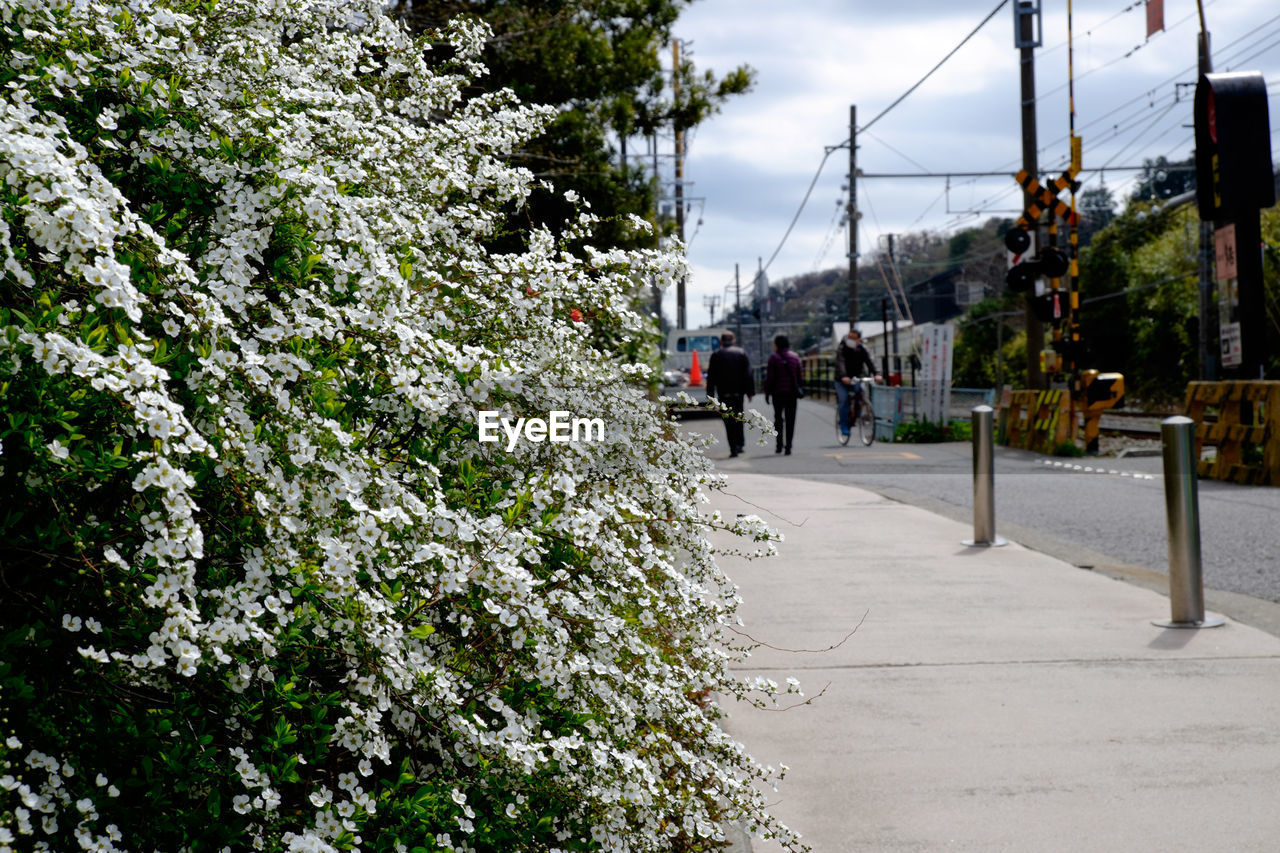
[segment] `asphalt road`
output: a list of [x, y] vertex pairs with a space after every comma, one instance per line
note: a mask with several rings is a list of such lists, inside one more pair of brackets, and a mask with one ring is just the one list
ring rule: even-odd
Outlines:
[[[996, 531], [1001, 536], [1075, 564], [1167, 590], [1168, 545], [1161, 457], [1056, 459], [1026, 451], [997, 447], [994, 452]], [[749, 430], [747, 452], [730, 460], [721, 423], [712, 417], [684, 421], [686, 429], [718, 436], [720, 442], [708, 452], [722, 470], [774, 474], [850, 484], [963, 521], [972, 522], [973, 475], [970, 443], [914, 444], [877, 443], [865, 448], [854, 440], [842, 448], [835, 439], [833, 402], [801, 400], [792, 456], [774, 454], [774, 438]], [[1245, 486], [1200, 479], [1198, 484], [1203, 577], [1208, 606], [1231, 602], [1234, 610], [1248, 610], [1251, 602], [1236, 600], [1236, 595], [1280, 603], [1280, 488]], [[773, 417], [758, 395], [751, 406]], [[801, 518], [806, 507], [795, 507]], [[1211, 592], [1222, 591], [1215, 601]]]

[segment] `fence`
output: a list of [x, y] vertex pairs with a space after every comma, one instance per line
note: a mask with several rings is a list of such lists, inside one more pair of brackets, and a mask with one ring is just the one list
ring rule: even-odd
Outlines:
[[[1195, 422], [1195, 456], [1200, 476], [1245, 484], [1280, 485], [1280, 381], [1253, 381], [1189, 382], [1186, 397], [1186, 412]], [[1216, 446], [1217, 452], [1213, 459], [1200, 459], [1205, 445]]]
[[[873, 385], [871, 389], [871, 402], [876, 415], [876, 439], [891, 442], [899, 424], [918, 419], [920, 389], [915, 386], [895, 386]], [[806, 396], [816, 399], [834, 400], [834, 367], [829, 356], [807, 356], [802, 359], [802, 379]], [[994, 389], [951, 388], [949, 417], [968, 419], [974, 406], [983, 404], [993, 405], [995, 397]]]

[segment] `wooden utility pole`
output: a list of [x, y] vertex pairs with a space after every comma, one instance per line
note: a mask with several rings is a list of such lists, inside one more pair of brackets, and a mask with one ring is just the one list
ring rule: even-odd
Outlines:
[[[901, 377], [901, 360], [898, 335], [898, 323], [899, 315], [897, 302], [895, 298], [892, 302], [892, 333], [893, 373]], [[896, 281], [901, 285], [901, 281], [898, 272], [894, 250], [894, 236], [891, 232], [888, 236], [888, 249], [890, 265], [890, 269]], [[886, 370], [885, 375], [886, 384], [894, 384], [890, 378], [891, 374]], [[901, 296], [905, 302], [906, 295], [904, 290]], [[888, 280], [885, 287], [889, 286]]]
[[848, 247], [849, 270], [848, 275], [848, 317], [851, 329], [855, 327], [859, 318], [858, 269], [858, 219], [856, 185], [857, 173], [857, 139], [856, 106], [851, 105], [850, 110], [849, 168], [848, 183], [849, 190], [848, 205], [848, 226], [849, 230]]
[[[659, 169], [658, 138], [655, 132], [649, 136], [650, 151], [652, 158], [652, 180], [654, 184], [657, 221], [658, 222], [657, 235], [661, 235], [661, 199], [663, 194], [661, 186], [661, 174]], [[651, 280], [651, 294], [653, 302], [654, 315], [657, 320], [659, 331], [662, 331], [663, 319], [663, 294], [657, 283], [657, 279], [655, 275]]]
[[[1216, 381], [1218, 377], [1216, 347], [1212, 347], [1211, 327], [1214, 323], [1212, 298], [1216, 277], [1214, 269], [1214, 221], [1202, 219], [1199, 227], [1198, 286], [1198, 341], [1197, 378], [1203, 381]], [[1198, 39], [1198, 68], [1200, 76], [1213, 72], [1210, 50], [1210, 35], [1207, 31], [1202, 0], [1197, 0], [1200, 28]]]
[[[764, 287], [764, 271], [762, 258], [758, 257], [758, 269], [755, 288], [756, 294], [759, 351], [760, 355], [758, 361], [764, 361], [764, 335], [763, 331], [767, 293], [767, 287]], [[764, 297], [760, 296], [762, 288], [764, 292]]]
[[735, 262], [735, 309], [737, 318], [736, 323], [736, 339], [740, 345], [742, 341], [742, 315], [739, 264]]
[[[677, 234], [683, 244], [684, 238], [683, 152], [683, 132], [677, 110], [677, 117], [673, 119], [674, 131], [675, 211]], [[688, 328], [686, 324], [686, 281], [683, 274], [677, 282], [677, 315], [676, 326], [681, 329]], [[679, 40], [672, 40], [673, 64], [672, 82], [674, 103], [679, 103], [679, 75], [680, 69], [679, 48], [680, 44]]]
[[[1039, 0], [1015, 0], [1014, 11], [1017, 26], [1015, 44], [1020, 49], [1022, 150], [1023, 169], [1033, 179], [1039, 179], [1038, 165], [1035, 96], [1034, 49], [1042, 43], [1036, 25], [1039, 18]], [[1036, 292], [1034, 287], [1026, 294], [1025, 317], [1027, 369], [1026, 378], [1028, 389], [1040, 389], [1044, 387], [1044, 377], [1039, 364], [1040, 353], [1044, 346], [1044, 328], [1031, 307]], [[1030, 193], [1024, 193], [1024, 208], [1030, 209], [1034, 199]]]
[[709, 326], [715, 326], [715, 313], [721, 299], [721, 295], [704, 295], [703, 300], [704, 306], [709, 309], [710, 315]]

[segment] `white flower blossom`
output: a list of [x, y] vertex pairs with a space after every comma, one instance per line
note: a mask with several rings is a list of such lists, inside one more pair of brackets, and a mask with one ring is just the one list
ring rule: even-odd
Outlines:
[[[47, 583], [69, 597], [39, 623], [71, 648], [47, 664], [80, 689], [127, 696], [149, 720], [148, 697], [199, 696], [162, 737], [167, 755], [192, 755], [230, 775], [237, 849], [331, 850], [370, 842], [369, 815], [388, 810], [384, 783], [408, 772], [393, 796], [440, 797], [424, 845], [462, 851], [494, 820], [522, 821], [548, 805], [530, 791], [491, 816], [479, 804], [539, 777], [559, 796], [545, 846], [650, 852], [717, 836], [717, 820], [743, 820], [794, 849], [798, 838], [769, 815], [763, 791], [779, 774], [754, 762], [695, 697], [800, 690], [734, 676], [737, 591], [717, 566], [707, 527], [725, 527], [768, 552], [774, 536], [758, 519], [707, 520], [700, 490], [723, 485], [705, 458], [671, 431], [640, 354], [596, 349], [594, 330], [621, 342], [645, 340], [651, 323], [633, 308], [636, 281], [668, 286], [686, 273], [680, 251], [592, 249], [596, 219], [576, 192], [563, 196], [583, 213], [562, 227], [531, 229], [509, 252], [493, 249], [540, 183], [508, 159], [552, 119], [554, 111], [470, 88], [488, 32], [464, 21], [416, 43], [376, 0], [220, 0], [215, 10], [187, 0], [0, 0], [11, 75], [0, 109], [0, 261], [6, 305], [45, 305], [31, 322], [0, 329], [3, 380], [39, 388], [58, 409], [34, 440], [34, 467], [15, 481], [36, 504], [66, 506], [76, 569]], [[104, 769], [58, 752], [75, 738], [28, 745], [4, 731], [0, 847], [45, 832], [48, 849], [159, 849], [146, 814], [105, 826], [98, 815], [134, 808]], [[605, 442], [494, 448], [475, 439], [479, 406], [526, 418], [561, 410], [604, 419], [612, 432]], [[170, 210], [177, 185], [200, 209]], [[92, 634], [93, 646], [69, 643], [59, 630]]]

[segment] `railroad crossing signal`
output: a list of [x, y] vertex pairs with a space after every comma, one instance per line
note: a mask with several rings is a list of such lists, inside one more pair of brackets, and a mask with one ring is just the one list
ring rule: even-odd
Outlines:
[[[1011, 267], [1006, 276], [1006, 284], [1015, 292], [1031, 291], [1039, 277], [1059, 278], [1069, 270], [1070, 264], [1066, 256], [1054, 246], [1045, 247], [1033, 258], [1028, 257], [1034, 250], [1033, 228], [1043, 212], [1048, 209], [1055, 216], [1072, 222], [1075, 216], [1068, 205], [1057, 197], [1064, 189], [1075, 188], [1075, 177], [1079, 170], [1078, 147], [1073, 140], [1072, 163], [1065, 172], [1046, 186], [1041, 184], [1024, 169], [1018, 172], [1015, 178], [1032, 200], [1013, 228], [1004, 234], [1006, 246], [1012, 254]], [[1055, 303], [1047, 309], [1059, 316], [1059, 304]]]
[[1006, 284], [1013, 292], [1027, 292], [1034, 288], [1036, 280], [1042, 276], [1053, 278], [1061, 277], [1069, 268], [1068, 260], [1061, 250], [1052, 246], [1042, 248], [1037, 256], [1031, 258], [1035, 246], [1034, 235], [1024, 227], [1015, 227], [1005, 233], [1005, 244], [1010, 253], [1010, 267], [1006, 275]]
[[1016, 224], [1020, 228], [1029, 229], [1038, 221], [1042, 212], [1047, 209], [1051, 211], [1055, 216], [1069, 220], [1072, 215], [1069, 206], [1056, 197], [1063, 190], [1073, 186], [1076, 170], [1074, 165], [1047, 186], [1043, 186], [1024, 170], [1020, 170], [1014, 178], [1031, 198], [1030, 203]]

